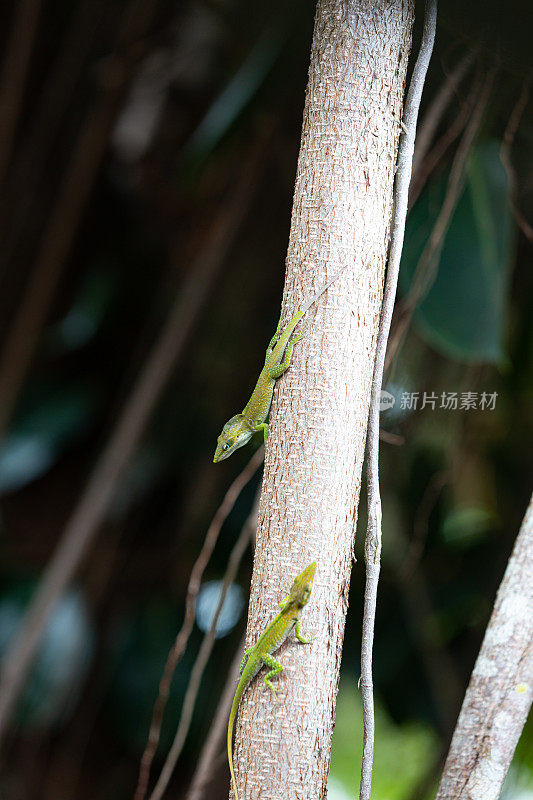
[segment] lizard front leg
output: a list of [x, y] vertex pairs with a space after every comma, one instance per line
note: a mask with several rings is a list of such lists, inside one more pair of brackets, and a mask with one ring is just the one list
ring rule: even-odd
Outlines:
[[267, 674], [264, 679], [264, 683], [275, 695], [277, 692], [277, 690], [271, 682], [271, 679], [279, 675], [283, 670], [283, 666], [275, 659], [271, 655], [265, 654], [262, 658], [265, 665], [271, 669]]
[[268, 434], [268, 424], [266, 423], [261, 423], [254, 426], [253, 427], [254, 432], [258, 432], [262, 431], [263, 433], [264, 444], [268, 443], [267, 442]]

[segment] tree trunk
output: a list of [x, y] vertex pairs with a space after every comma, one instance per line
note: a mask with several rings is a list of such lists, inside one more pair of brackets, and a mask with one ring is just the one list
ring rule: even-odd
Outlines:
[[468, 687], [454, 734], [437, 795], [436, 800], [497, 800], [517, 743], [531, 706], [533, 694], [532, 676], [533, 672], [533, 500], [532, 496], [497, 596], [493, 612]]
[[295, 347], [290, 369], [278, 382], [271, 411], [246, 644], [255, 642], [298, 572], [315, 559], [319, 563], [310, 602], [303, 613], [302, 630], [317, 634], [311, 646], [295, 645], [292, 635], [277, 654], [286, 669], [278, 680], [279, 702], [264, 688], [260, 677], [251, 685], [241, 705], [236, 735], [235, 762], [240, 800], [322, 798], [325, 793], [353, 549], [353, 543], [392, 205], [393, 181], [414, 5], [412, 0], [318, 0], [288, 252], [282, 318], [285, 323], [343, 264], [351, 265], [307, 313], [305, 336]]

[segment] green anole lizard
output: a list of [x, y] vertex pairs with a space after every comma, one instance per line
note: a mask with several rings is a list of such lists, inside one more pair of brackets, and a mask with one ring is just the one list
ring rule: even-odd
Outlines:
[[240, 677], [233, 701], [228, 723], [227, 742], [228, 758], [235, 799], [239, 800], [234, 771], [232, 753], [232, 740], [234, 724], [240, 702], [246, 688], [264, 664], [270, 669], [264, 680], [265, 685], [273, 692], [277, 691], [270, 680], [283, 672], [283, 666], [270, 655], [285, 641], [293, 627], [297, 640], [306, 645], [312, 640], [303, 636], [300, 627], [299, 614], [309, 600], [317, 562], [313, 562], [295, 578], [288, 596], [279, 605], [281, 611], [265, 629], [254, 646], [246, 649], [240, 670]]
[[308, 310], [349, 265], [346, 264], [329, 280], [325, 284], [316, 295], [309, 300], [292, 318], [280, 333], [281, 319], [276, 331], [268, 346], [264, 365], [250, 399], [241, 414], [235, 415], [225, 424], [217, 441], [217, 445], [213, 460], [216, 463], [229, 457], [234, 451], [247, 443], [255, 432], [262, 431], [266, 444], [268, 432], [267, 418], [270, 410], [275, 383], [289, 367], [294, 345], [302, 338], [304, 333], [291, 337], [297, 325]]

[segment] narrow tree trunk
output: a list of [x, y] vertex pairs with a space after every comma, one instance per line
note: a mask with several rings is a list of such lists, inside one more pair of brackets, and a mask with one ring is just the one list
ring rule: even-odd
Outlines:
[[492, 616], [469, 683], [442, 776], [436, 800], [497, 800], [517, 743], [531, 706], [533, 689], [533, 500], [532, 496], [497, 596]]
[[317, 633], [311, 646], [295, 645], [292, 636], [278, 652], [285, 669], [279, 680], [278, 703], [258, 678], [244, 697], [237, 726], [235, 761], [240, 800], [322, 798], [325, 792], [351, 566], [354, 533], [391, 213], [393, 180], [414, 4], [411, 0], [318, 0], [287, 261], [282, 316], [284, 323], [344, 264], [351, 265], [307, 314], [305, 336], [295, 347], [290, 369], [277, 384], [270, 420], [247, 636], [247, 644], [254, 643], [297, 573], [314, 559], [319, 563], [310, 603], [303, 612], [302, 630]]

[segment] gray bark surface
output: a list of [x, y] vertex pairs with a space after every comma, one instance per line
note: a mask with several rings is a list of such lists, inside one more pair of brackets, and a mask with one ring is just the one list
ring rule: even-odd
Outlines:
[[494, 608], [465, 696], [442, 776], [436, 800], [497, 800], [517, 743], [531, 706], [533, 694], [533, 501], [532, 497], [499, 589]]
[[295, 644], [292, 635], [275, 655], [286, 668], [278, 680], [278, 700], [263, 686], [262, 671], [244, 696], [236, 727], [235, 764], [240, 800], [283, 800], [324, 798], [325, 794], [352, 558], [354, 534], [392, 206], [392, 191], [414, 5], [410, 0], [318, 0], [294, 198], [282, 312], [284, 324], [346, 262], [351, 265], [309, 311], [303, 323], [306, 335], [295, 347], [290, 368], [277, 384], [270, 419], [246, 644], [253, 644], [272, 617], [296, 574], [315, 559], [318, 567], [310, 602], [302, 614], [302, 631], [317, 634], [311, 645]]

